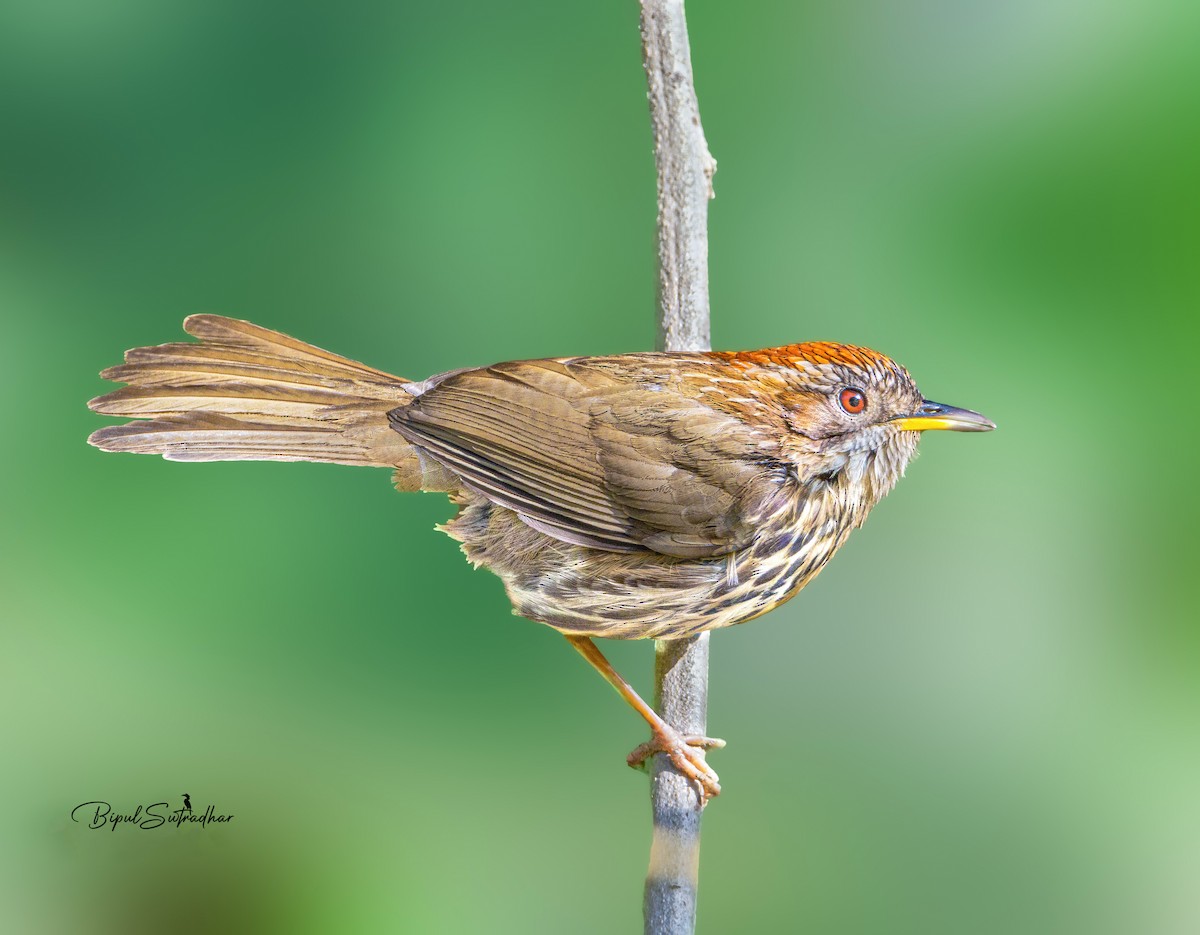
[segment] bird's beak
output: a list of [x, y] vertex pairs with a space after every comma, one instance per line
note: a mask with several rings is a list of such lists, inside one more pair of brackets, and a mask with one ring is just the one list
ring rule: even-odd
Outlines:
[[914, 431], [941, 430], [976, 432], [990, 431], [995, 428], [995, 424], [977, 412], [925, 400], [917, 412], [911, 415], [898, 417], [891, 421], [903, 430]]

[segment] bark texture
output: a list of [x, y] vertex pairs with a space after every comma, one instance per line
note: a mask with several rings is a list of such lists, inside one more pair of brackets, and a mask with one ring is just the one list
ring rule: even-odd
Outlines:
[[[657, 345], [660, 350], [681, 351], [710, 349], [707, 226], [708, 202], [713, 197], [712, 178], [716, 168], [703, 132], [694, 84], [683, 0], [641, 0], [641, 33], [657, 172], [658, 213], [659, 305]], [[651, 765], [651, 795], [654, 825], [649, 869], [644, 892], [645, 932], [651, 935], [684, 935], [695, 931], [702, 800], [696, 789], [660, 753]], [[685, 734], [705, 734], [707, 715], [709, 634], [686, 639], [656, 642], [655, 708], [666, 721]]]

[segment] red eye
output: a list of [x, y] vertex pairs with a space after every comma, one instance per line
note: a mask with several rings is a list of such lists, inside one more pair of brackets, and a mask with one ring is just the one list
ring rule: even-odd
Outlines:
[[864, 411], [867, 403], [866, 398], [862, 391], [856, 388], [850, 387], [841, 391], [839, 398], [840, 405], [847, 413], [854, 414], [858, 414]]

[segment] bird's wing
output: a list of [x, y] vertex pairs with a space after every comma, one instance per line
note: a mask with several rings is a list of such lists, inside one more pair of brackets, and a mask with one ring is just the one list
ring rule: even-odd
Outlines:
[[392, 425], [404, 438], [426, 450], [477, 492], [518, 513], [527, 524], [563, 541], [614, 551], [648, 550], [684, 558], [716, 556], [742, 548], [751, 541], [760, 522], [780, 507], [792, 483], [786, 465], [770, 456], [770, 440], [736, 417], [661, 386], [626, 382], [579, 362], [547, 360], [510, 363], [458, 373], [437, 383], [411, 403], [390, 413]]

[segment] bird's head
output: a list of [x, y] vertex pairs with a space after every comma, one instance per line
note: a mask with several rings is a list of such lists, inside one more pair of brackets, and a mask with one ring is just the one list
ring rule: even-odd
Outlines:
[[987, 431], [995, 428], [993, 423], [978, 413], [926, 400], [907, 370], [886, 356], [865, 348], [825, 342], [812, 342], [788, 347], [790, 366], [801, 375], [807, 404], [797, 408], [798, 429], [813, 439], [844, 439], [853, 447], [877, 447], [871, 443], [904, 432], [919, 432], [928, 430]]
[[801, 480], [815, 479], [816, 484], [837, 482], [861, 495], [861, 506], [868, 509], [895, 485], [915, 451], [921, 433], [933, 430], [977, 432], [994, 430], [994, 423], [978, 413], [925, 399], [907, 370], [884, 355], [865, 348], [825, 342], [813, 342], [776, 349], [776, 364], [784, 363], [794, 375], [790, 381], [786, 419], [797, 440], [796, 452], [802, 471]]

